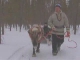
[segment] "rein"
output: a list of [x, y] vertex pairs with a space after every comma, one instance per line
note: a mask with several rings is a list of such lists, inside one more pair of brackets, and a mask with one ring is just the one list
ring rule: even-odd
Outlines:
[[[38, 42], [40, 42], [45, 39], [48, 35], [53, 34], [50, 32], [53, 32], [53, 30], [50, 30], [46, 35], [41, 38]], [[70, 37], [68, 39], [69, 42], [74, 42], [75, 43], [75, 47], [70, 47], [66, 46], [69, 48], [76, 48], [77, 47], [77, 43], [73, 40], [71, 40], [69, 39]], [[57, 35], [56, 35], [59, 39], [64, 39], [62, 38]], [[64, 37], [66, 37], [65, 35]], [[65, 31], [65, 33], [66, 33], [66, 32]]]
[[74, 42], [75, 44], [75, 46], [73, 47], [66, 46], [69, 48], [77, 48], [77, 44], [74, 40], [70, 40], [68, 37], [68, 41], [70, 42]]

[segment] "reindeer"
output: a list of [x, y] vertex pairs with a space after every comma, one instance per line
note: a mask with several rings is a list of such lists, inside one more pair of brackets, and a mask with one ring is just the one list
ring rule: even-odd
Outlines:
[[[40, 52], [40, 49], [39, 49], [40, 48], [40, 42], [39, 41], [41, 39], [42, 36], [42, 28], [39, 25], [34, 25], [29, 30], [28, 32], [32, 41], [32, 45], [33, 45], [33, 54], [32, 55], [34, 57], [36, 56], [36, 52], [38, 53]], [[35, 51], [37, 51], [35, 52]]]

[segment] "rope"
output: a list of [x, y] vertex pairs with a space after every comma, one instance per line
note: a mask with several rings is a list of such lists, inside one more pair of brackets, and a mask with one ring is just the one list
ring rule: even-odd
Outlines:
[[73, 40], [68, 39], [69, 42], [74, 42], [75, 44], [75, 46], [73, 47], [66, 46], [69, 48], [77, 48], [77, 43]]

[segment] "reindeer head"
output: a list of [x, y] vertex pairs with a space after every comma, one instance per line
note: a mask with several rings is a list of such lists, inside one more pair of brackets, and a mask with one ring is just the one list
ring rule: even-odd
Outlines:
[[32, 40], [33, 46], [37, 46], [38, 41], [38, 37], [39, 31], [37, 27], [34, 27], [30, 29], [29, 32], [30, 35]]

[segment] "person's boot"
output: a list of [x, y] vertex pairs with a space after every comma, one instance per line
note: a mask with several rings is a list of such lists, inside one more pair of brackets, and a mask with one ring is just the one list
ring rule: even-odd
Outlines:
[[53, 51], [52, 49], [52, 52], [53, 56], [56, 56], [58, 52], [57, 51]]
[[57, 55], [57, 51], [53, 52], [53, 55], [56, 56]]

